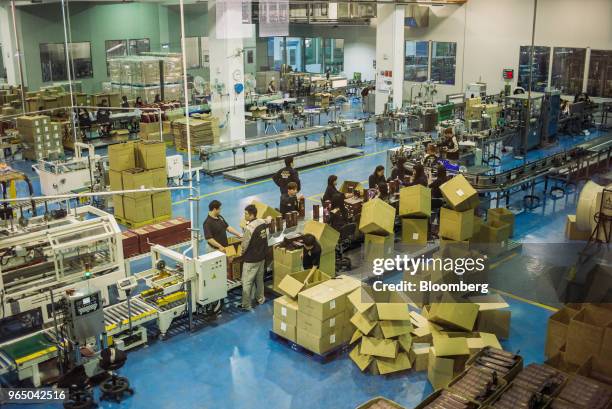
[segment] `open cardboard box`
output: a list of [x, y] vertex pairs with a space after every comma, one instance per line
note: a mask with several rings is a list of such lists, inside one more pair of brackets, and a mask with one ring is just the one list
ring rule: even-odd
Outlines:
[[476, 304], [468, 302], [454, 302], [443, 300], [442, 302], [431, 304], [428, 319], [433, 322], [448, 327], [465, 331], [472, 331], [474, 327], [478, 314], [479, 306]]
[[334, 250], [338, 242], [340, 235], [340, 233], [333, 228], [327, 224], [312, 220], [310, 220], [305, 222], [303, 232], [305, 234], [312, 234], [316, 238], [320, 245], [323, 253], [327, 253], [332, 250]]
[[582, 375], [599, 382], [605, 384], [610, 388], [612, 388], [612, 357], [609, 356], [605, 357], [602, 356], [598, 357], [591, 357], [578, 369], [577, 374]]
[[550, 358], [556, 355], [566, 343], [567, 339], [567, 333], [570, 321], [579, 311], [564, 307], [559, 310], [549, 317], [547, 330], [545, 352], [546, 357]]
[[332, 279], [328, 275], [314, 268], [310, 270], [306, 270], [296, 273], [286, 275], [279, 284], [279, 289], [285, 294], [292, 298], [296, 298], [300, 292], [316, 285], [320, 283]]
[[610, 325], [611, 319], [609, 310], [592, 305], [586, 305], [583, 309], [574, 316], [570, 321], [567, 332], [566, 353], [566, 360], [571, 363], [578, 365], [583, 364], [591, 356], [598, 356], [602, 347], [603, 338], [606, 331], [606, 327]]
[[514, 231], [515, 217], [514, 213], [512, 213], [509, 209], [505, 208], [490, 208], [487, 212], [487, 220], [490, 222], [499, 222], [511, 225], [510, 226], [510, 236], [512, 236]]

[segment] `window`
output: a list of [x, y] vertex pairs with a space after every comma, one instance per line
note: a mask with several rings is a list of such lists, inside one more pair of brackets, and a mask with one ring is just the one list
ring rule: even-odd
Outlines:
[[587, 94], [598, 97], [612, 98], [612, 50], [591, 50], [587, 87]]
[[429, 41], [406, 41], [405, 46], [405, 64], [404, 79], [407, 81], [423, 82], [427, 81], [428, 77], [429, 53]]
[[127, 40], [106, 40], [105, 43], [106, 56], [107, 66], [107, 75], [110, 75], [108, 59], [110, 58], [126, 56], [127, 54]]
[[431, 80], [442, 84], [453, 85], [455, 84], [456, 52], [456, 43], [452, 42], [438, 42], [434, 41], [432, 44], [431, 65]]
[[295, 37], [287, 37], [285, 41], [286, 46], [287, 60], [287, 64], [295, 71], [303, 71], [303, 38]]
[[336, 74], [341, 73], [344, 69], [344, 39], [324, 39], [324, 60], [325, 68], [326, 73], [329, 70], [332, 74]]
[[269, 69], [279, 71], [281, 67], [281, 65], [285, 62], [283, 57], [284, 55], [285, 46], [284, 37], [272, 37], [268, 39], [268, 48], [267, 52], [268, 60], [268, 65]]
[[254, 50], [250, 49], [246, 51], [246, 64], [253, 64], [254, 62]]
[[[62, 43], [47, 43], [39, 45], [40, 51], [42, 78], [43, 82], [60, 81], [64, 81], [68, 80], [68, 75], [66, 67], [66, 56], [65, 45]], [[93, 77], [93, 69], [92, 65], [90, 43], [88, 42], [70, 43], [70, 57], [74, 72], [74, 78], [76, 79]]]
[[531, 83], [532, 87], [532, 91], [543, 92], [547, 86], [548, 82], [548, 73], [550, 61], [550, 48], [542, 46], [535, 46], [534, 49], [533, 65], [531, 71], [529, 66], [531, 47], [529, 46], [521, 46], [519, 59], [518, 86], [528, 90], [529, 86], [529, 82], [530, 70], [532, 79]]
[[150, 40], [147, 38], [143, 39], [130, 39], [129, 42], [129, 55], [138, 55], [141, 53], [146, 52], [150, 52]]
[[323, 69], [323, 40], [320, 36], [316, 38], [305, 38], [304, 42], [305, 46], [304, 48], [305, 52], [305, 71], [311, 73], [322, 73]]
[[200, 68], [201, 64], [199, 38], [200, 37], [186, 37], [185, 40], [186, 69]]
[[77, 43], [69, 43], [70, 57], [75, 79], [88, 78], [93, 78], [93, 68], [91, 56], [91, 47], [89, 42], [81, 42]]
[[586, 49], [582, 48], [574, 48], [554, 47], [551, 84], [553, 88], [560, 90], [562, 94], [575, 95], [582, 92], [582, 88], [584, 76], [584, 70], [586, 58]]

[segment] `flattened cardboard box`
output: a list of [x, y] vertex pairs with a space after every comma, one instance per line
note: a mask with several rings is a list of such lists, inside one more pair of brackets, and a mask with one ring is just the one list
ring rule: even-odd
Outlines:
[[319, 285], [303, 291], [298, 294], [298, 305], [299, 311], [321, 320], [333, 317], [339, 313], [344, 311], [344, 298], [342, 293], [336, 289], [321, 285]]
[[320, 337], [336, 332], [339, 333], [346, 326], [347, 322], [344, 321], [344, 314], [341, 312], [334, 316], [324, 320], [320, 320], [302, 312], [298, 311], [297, 327], [315, 336]]
[[293, 342], [297, 342], [297, 330], [295, 325], [292, 325], [284, 321], [280, 318], [274, 317], [273, 320], [273, 331], [277, 334]]
[[398, 342], [394, 340], [380, 339], [364, 336], [362, 337], [360, 353], [362, 354], [386, 358], [396, 358], [398, 351]]
[[370, 355], [360, 354], [360, 345], [356, 345], [350, 353], [349, 356], [351, 359], [358, 367], [362, 372], [366, 370], [370, 365], [375, 358]]
[[429, 320], [439, 324], [467, 331], [472, 331], [478, 315], [479, 306], [476, 304], [466, 302], [462, 303], [456, 303], [445, 302], [432, 304], [429, 314]]
[[376, 325], [376, 321], [372, 321], [365, 315], [357, 311], [354, 316], [349, 320], [357, 329], [362, 334], [368, 335], [372, 331]]
[[378, 373], [382, 375], [401, 371], [410, 369], [412, 366], [408, 354], [405, 352], [398, 353], [396, 358], [391, 359], [385, 358], [376, 358], [376, 362]]
[[399, 216], [411, 216], [430, 217], [431, 213], [431, 189], [420, 185], [413, 185], [415, 186], [405, 187], [400, 189], [399, 202]]
[[341, 339], [342, 335], [341, 331], [336, 332], [320, 337], [313, 335], [299, 328], [297, 330], [297, 343], [307, 349], [318, 354], [322, 354], [329, 351], [337, 346], [341, 345]]
[[376, 303], [376, 307], [378, 318], [379, 320], [402, 321], [406, 321], [410, 322], [411, 317], [409, 309], [407, 304], [401, 303], [393, 303]]
[[306, 270], [295, 273], [287, 274], [281, 281], [278, 287], [285, 294], [293, 298], [297, 297], [299, 292], [310, 288], [330, 279], [328, 275], [314, 268], [310, 270]]
[[412, 325], [409, 319], [404, 321], [380, 321], [379, 324], [381, 328], [383, 334], [385, 338], [393, 338], [397, 337], [401, 335], [409, 334], [413, 329]]
[[294, 300], [287, 296], [282, 296], [274, 299], [274, 312], [273, 310], [274, 317], [277, 317], [291, 325], [296, 326], [297, 324], [297, 320], [298, 304], [296, 300]]

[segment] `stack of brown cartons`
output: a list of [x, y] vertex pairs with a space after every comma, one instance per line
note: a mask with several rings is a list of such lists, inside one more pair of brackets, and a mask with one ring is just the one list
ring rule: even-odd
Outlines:
[[[219, 123], [218, 119], [212, 116], [209, 116], [204, 119], [199, 119], [189, 118], [189, 130], [192, 149], [195, 149], [200, 146], [209, 145], [213, 145], [219, 142]], [[172, 122], [172, 127], [176, 149], [187, 149], [187, 119], [181, 118]]]
[[[115, 191], [122, 190], [137, 190], [143, 188], [162, 188], [167, 186], [167, 180], [165, 144], [162, 142], [142, 141], [136, 144], [131, 142], [109, 145], [109, 178], [111, 190]], [[171, 217], [171, 198], [169, 190], [161, 192], [133, 192], [122, 195], [114, 195], [113, 199], [115, 210], [115, 216], [134, 226], [148, 222], [167, 220]]]
[[479, 202], [478, 193], [462, 175], [457, 175], [439, 187], [446, 201], [447, 207], [441, 208], [440, 217], [440, 226], [439, 237], [457, 241], [469, 240], [472, 236], [474, 227], [474, 209], [478, 206]]
[[427, 244], [428, 238], [429, 218], [431, 215], [431, 189], [420, 185], [416, 185], [400, 189], [399, 209], [399, 213], [402, 223], [402, 243], [418, 246], [422, 246]]
[[327, 224], [311, 220], [304, 223], [304, 234], [312, 234], [317, 240], [321, 247], [321, 255], [319, 269], [333, 278], [336, 274], [336, 254], [335, 252], [336, 246], [340, 237], [340, 233]]
[[380, 199], [373, 199], [363, 204], [359, 224], [359, 230], [365, 234], [364, 249], [364, 257], [367, 263], [371, 263], [375, 259], [388, 257], [393, 252], [394, 238], [394, 228], [396, 209], [392, 206]]
[[63, 155], [62, 133], [59, 124], [50, 122], [50, 117], [43, 115], [34, 115], [32, 116], [23, 116], [17, 118], [17, 129], [21, 139], [26, 146], [23, 153], [24, 157], [31, 160], [38, 160]]
[[413, 338], [411, 334], [413, 327], [407, 301], [403, 299], [399, 293], [384, 294], [372, 291], [370, 288], [362, 287], [349, 294], [348, 299], [353, 308], [353, 312], [350, 321], [356, 328], [351, 338], [350, 343], [355, 345], [349, 355], [362, 372], [368, 370], [375, 374], [386, 374], [410, 369], [413, 365], [413, 361], [410, 356], [412, 350]]
[[161, 140], [160, 131], [161, 127], [159, 122], [140, 122], [139, 127], [139, 131], [138, 135], [141, 140], [148, 140], [159, 141]]

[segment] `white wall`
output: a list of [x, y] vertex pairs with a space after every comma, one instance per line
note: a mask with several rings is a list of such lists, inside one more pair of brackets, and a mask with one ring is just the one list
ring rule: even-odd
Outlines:
[[[406, 40], [457, 41], [457, 66], [454, 86], [438, 85], [438, 99], [442, 99], [446, 94], [464, 91], [468, 83], [482, 80], [488, 84], [488, 93], [498, 92], [503, 88], [502, 69], [512, 67], [515, 71], [514, 87], [518, 73], [519, 50], [521, 45], [531, 45], [534, 0], [470, 0], [465, 5], [457, 6], [432, 7], [428, 27], [424, 28], [406, 28], [405, 34]], [[596, 49], [612, 49], [612, 0], [539, 0], [536, 19], [535, 45], [566, 47], [590, 47]], [[414, 83], [405, 82], [405, 98], [408, 98], [409, 87]]]

